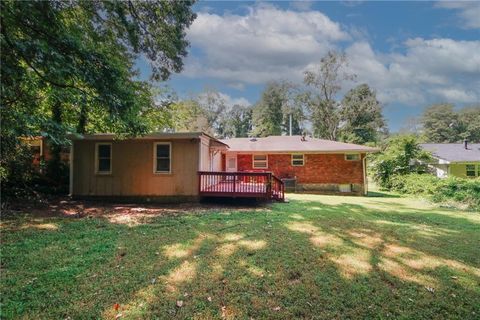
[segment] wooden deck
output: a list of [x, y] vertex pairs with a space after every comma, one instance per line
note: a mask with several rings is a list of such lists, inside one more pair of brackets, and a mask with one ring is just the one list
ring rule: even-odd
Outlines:
[[199, 172], [199, 195], [202, 197], [237, 197], [260, 198], [270, 199], [284, 201], [284, 186], [282, 181], [276, 177], [270, 172], [204, 172]]

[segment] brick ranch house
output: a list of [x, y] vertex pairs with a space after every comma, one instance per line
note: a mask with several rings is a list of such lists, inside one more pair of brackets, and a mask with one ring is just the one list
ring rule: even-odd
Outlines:
[[221, 141], [230, 147], [222, 154], [224, 166], [221, 168], [226, 171], [254, 172], [259, 171], [270, 171], [276, 176], [285, 181], [292, 191], [332, 193], [346, 193], [362, 195], [367, 193], [366, 164], [366, 153], [379, 151], [370, 147], [308, 137], [296, 136], [271, 136], [264, 138], [235, 138]]
[[112, 134], [97, 134], [72, 137], [70, 156], [70, 195], [75, 198], [87, 198], [125, 200], [168, 201], [188, 201], [197, 200], [202, 197], [246, 197], [263, 198], [284, 200], [285, 183], [292, 184], [297, 191], [313, 191], [333, 193], [341, 192], [360, 195], [366, 194], [366, 154], [378, 150], [363, 146], [298, 136], [276, 136], [255, 139], [241, 138], [219, 140], [202, 132], [189, 133], [154, 133], [141, 137], [119, 140]]

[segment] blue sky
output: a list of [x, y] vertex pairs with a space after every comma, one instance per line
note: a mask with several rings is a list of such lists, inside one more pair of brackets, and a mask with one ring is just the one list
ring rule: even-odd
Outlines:
[[[172, 77], [166, 84], [175, 90], [180, 97], [193, 96], [208, 87], [217, 89], [229, 103], [254, 104], [258, 99], [266, 83], [270, 80], [287, 80], [301, 84], [303, 71], [314, 69], [328, 50], [340, 50], [346, 52], [349, 62], [349, 71], [357, 75], [357, 81], [344, 83], [344, 91], [361, 83], [366, 83], [376, 90], [378, 98], [384, 105], [384, 112], [391, 130], [396, 131], [405, 125], [407, 119], [420, 114], [425, 106], [439, 102], [450, 102], [460, 107], [480, 103], [480, 2], [367, 2], [359, 1], [321, 2], [299, 1], [256, 2], [246, 1], [200, 1], [194, 7], [199, 16], [187, 32], [191, 44], [183, 72]], [[148, 65], [140, 63], [142, 74], [148, 74]]]

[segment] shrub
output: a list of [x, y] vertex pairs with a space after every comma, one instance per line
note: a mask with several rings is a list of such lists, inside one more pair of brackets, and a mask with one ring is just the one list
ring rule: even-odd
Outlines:
[[461, 204], [471, 209], [480, 209], [480, 178], [474, 179], [466, 179], [454, 177], [450, 177], [445, 179], [441, 179], [429, 174], [409, 174], [405, 175], [396, 175], [390, 178], [390, 185], [391, 189], [401, 193], [425, 196], [437, 203], [453, 203]]
[[392, 178], [398, 175], [403, 175], [411, 173], [421, 173], [426, 171], [426, 166], [418, 162], [420, 160], [425, 162], [430, 159], [430, 154], [420, 148], [416, 136], [412, 135], [398, 135], [392, 137], [386, 141], [381, 153], [372, 156], [371, 169], [374, 180], [383, 188], [388, 189], [392, 188]]

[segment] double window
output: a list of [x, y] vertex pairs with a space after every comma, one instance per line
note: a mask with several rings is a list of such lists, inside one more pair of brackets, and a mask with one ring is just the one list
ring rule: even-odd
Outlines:
[[112, 170], [112, 144], [110, 143], [97, 143], [96, 146], [96, 153], [95, 151], [96, 159], [96, 173], [99, 174], [111, 174]]
[[466, 167], [466, 176], [469, 177], [480, 177], [480, 165], [471, 164], [467, 164]]
[[253, 168], [256, 169], [264, 169], [268, 168], [268, 160], [267, 155], [257, 154], [259, 155], [253, 155]]
[[154, 173], [171, 173], [171, 143], [167, 142], [159, 142], [154, 144]]
[[304, 166], [304, 154], [292, 154], [291, 157], [291, 162], [292, 166]]

